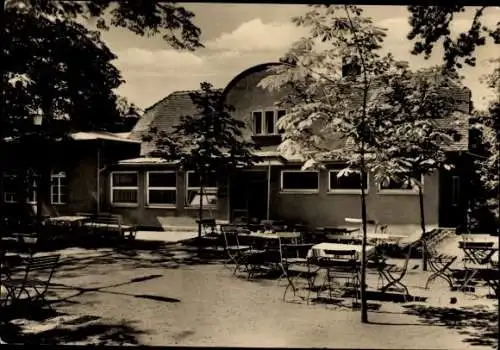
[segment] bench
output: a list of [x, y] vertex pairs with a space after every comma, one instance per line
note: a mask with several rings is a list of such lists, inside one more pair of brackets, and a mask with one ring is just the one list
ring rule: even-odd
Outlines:
[[96, 215], [91, 215], [88, 220], [84, 223], [84, 227], [97, 234], [105, 236], [105, 237], [111, 233], [117, 233], [120, 239], [131, 240], [135, 240], [137, 230], [136, 226], [132, 225], [124, 225], [121, 215], [113, 214], [98, 214]]
[[11, 305], [17, 303], [25, 293], [27, 301], [31, 304], [38, 302], [42, 302], [51, 308], [45, 297], [47, 291], [51, 280], [59, 264], [60, 255], [41, 256], [36, 257], [32, 256], [23, 264], [12, 268], [7, 271], [3, 271], [1, 284], [6, 289], [6, 297], [2, 301], [3, 307], [10, 301]]

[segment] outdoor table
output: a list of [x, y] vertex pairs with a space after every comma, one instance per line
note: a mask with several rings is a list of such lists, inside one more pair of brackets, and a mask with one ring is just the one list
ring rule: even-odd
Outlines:
[[[333, 243], [324, 242], [315, 245], [310, 249], [307, 256], [310, 258], [312, 257], [316, 257], [335, 258], [329, 254], [328, 255], [328, 251], [352, 251], [352, 250], [356, 251], [356, 259], [358, 260], [361, 258], [362, 246], [357, 244], [353, 244]], [[375, 251], [376, 246], [370, 245], [366, 245], [366, 256], [372, 255]]]
[[74, 216], [68, 215], [70, 216], [60, 216], [48, 218], [48, 222], [57, 224], [61, 223], [70, 224], [76, 223], [79, 223], [87, 219], [89, 217], [76, 215]]
[[498, 256], [498, 247], [494, 247], [495, 242], [481, 242], [461, 241], [458, 246], [463, 250], [465, 255], [464, 264], [465, 270], [467, 271], [465, 279], [460, 289], [464, 289], [471, 282], [473, 278], [478, 277], [496, 290], [490, 275], [487, 273], [483, 273], [483, 271], [488, 270], [493, 263], [492, 258], [496, 252]]

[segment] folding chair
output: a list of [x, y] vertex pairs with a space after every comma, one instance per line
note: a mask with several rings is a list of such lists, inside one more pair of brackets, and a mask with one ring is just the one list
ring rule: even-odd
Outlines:
[[425, 285], [425, 289], [428, 289], [429, 285], [438, 277], [445, 280], [449, 285], [451, 290], [453, 289], [454, 283], [454, 272], [451, 268], [451, 265], [456, 261], [458, 257], [454, 255], [442, 254], [438, 252], [437, 245], [447, 236], [446, 231], [444, 234], [440, 232], [434, 235], [429, 234], [423, 238], [423, 244], [429, 269], [433, 273], [428, 278]]
[[281, 261], [280, 266], [282, 270], [282, 275], [278, 278], [278, 284], [284, 276], [288, 282], [283, 295], [283, 302], [290, 287], [293, 289], [294, 298], [298, 289], [295, 282], [300, 278], [305, 276], [310, 290], [311, 284], [310, 279], [314, 272], [311, 272], [309, 265], [309, 260], [307, 257], [307, 253], [313, 244], [296, 243], [282, 244], [280, 238], [280, 257]]
[[47, 291], [54, 273], [58, 265], [60, 255], [55, 255], [36, 257], [31, 256], [25, 265], [13, 269], [11, 276], [12, 276], [17, 272], [24, 272], [24, 276], [21, 278], [10, 277], [2, 282], [7, 291], [7, 299], [10, 299], [12, 303], [19, 301], [22, 295], [25, 294], [30, 304], [32, 304], [38, 301], [44, 302], [49, 308], [51, 308], [45, 297]]
[[235, 275], [239, 268], [241, 264], [246, 264], [248, 254], [251, 250], [252, 247], [247, 245], [240, 245], [238, 236], [239, 228], [233, 225], [221, 225], [221, 232], [224, 238], [225, 245], [224, 249], [227, 255], [227, 259], [224, 263], [224, 267], [231, 263], [235, 264], [235, 267], [233, 271], [233, 275]]

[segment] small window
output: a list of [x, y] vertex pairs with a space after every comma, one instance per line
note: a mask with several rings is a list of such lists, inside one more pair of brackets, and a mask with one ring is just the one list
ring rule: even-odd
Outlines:
[[[338, 176], [341, 169], [329, 170], [329, 191], [332, 192], [344, 193], [349, 192], [353, 192], [357, 193], [360, 192], [361, 174], [359, 171], [351, 172], [348, 174], [343, 174], [342, 176]], [[367, 177], [365, 174], [364, 181], [364, 189], [368, 191], [368, 184]]]
[[255, 136], [256, 135], [260, 135], [263, 134], [262, 121], [263, 121], [262, 116], [262, 112], [253, 112], [254, 131]]
[[115, 205], [126, 205], [137, 204], [138, 200], [138, 172], [111, 172], [111, 203]]
[[175, 171], [165, 171], [159, 172], [147, 172], [147, 185], [148, 183], [147, 192], [147, 204], [154, 206], [175, 206], [176, 202], [176, 195], [177, 191], [176, 184], [176, 178], [177, 176]]
[[319, 173], [315, 171], [286, 170], [281, 172], [281, 191], [312, 191], [317, 192], [319, 189]]
[[201, 202], [203, 206], [217, 206], [217, 180], [216, 173], [211, 173], [206, 175], [203, 182], [203, 194], [204, 195], [200, 196], [200, 178], [196, 172], [192, 171], [188, 171], [186, 177], [186, 205], [190, 207], [199, 207]]
[[24, 202], [31, 204], [36, 204], [37, 200], [37, 189], [36, 174], [32, 171], [23, 172], [17, 171], [11, 171], [13, 172], [4, 173], [4, 189], [3, 198], [4, 202], [9, 203], [18, 203], [24, 197]]
[[[277, 113], [277, 121], [281, 119], [282, 117], [286, 115], [286, 111], [284, 110], [278, 110]], [[284, 132], [284, 129], [282, 128], [278, 128], [278, 133], [280, 133], [280, 134]]]
[[265, 120], [266, 134], [275, 134], [275, 112], [273, 111], [266, 111], [265, 114]]
[[61, 204], [65, 204], [67, 201], [67, 193], [66, 172], [58, 172], [56, 173], [52, 173], [51, 178], [51, 203], [60, 205]]

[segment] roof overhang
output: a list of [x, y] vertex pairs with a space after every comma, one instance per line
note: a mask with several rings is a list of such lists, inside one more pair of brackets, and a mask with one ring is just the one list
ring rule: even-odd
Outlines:
[[134, 158], [122, 160], [117, 163], [119, 165], [127, 166], [148, 165], [175, 165], [179, 163], [178, 161], [167, 161], [164, 159], [157, 157], [140, 157], [138, 158]]

